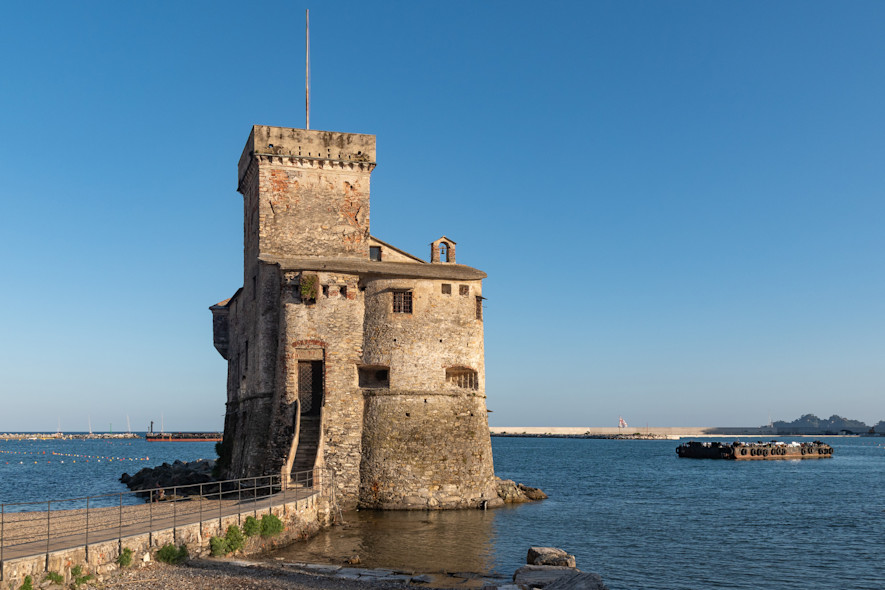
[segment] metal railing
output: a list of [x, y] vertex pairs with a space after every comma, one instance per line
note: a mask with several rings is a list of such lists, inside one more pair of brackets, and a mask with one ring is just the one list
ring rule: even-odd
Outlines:
[[258, 511], [279, 506], [319, 494], [332, 495], [331, 474], [322, 468], [292, 474], [284, 486], [279, 475], [261, 476], [145, 490], [36, 502], [0, 503], [0, 565], [8, 560], [45, 554], [64, 549], [85, 547], [89, 559], [89, 545], [116, 540], [120, 542], [126, 537], [169, 529], [173, 529], [173, 541], [177, 538], [177, 527], [217, 520], [221, 528], [223, 518], [236, 515], [238, 524], [247, 515], [257, 515]]

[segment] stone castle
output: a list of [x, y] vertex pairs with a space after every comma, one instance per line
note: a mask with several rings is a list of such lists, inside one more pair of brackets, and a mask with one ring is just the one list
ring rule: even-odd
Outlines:
[[212, 306], [215, 347], [228, 362], [227, 397], [224, 437], [219, 463], [229, 478], [280, 473], [287, 482], [291, 474], [319, 468], [333, 476], [340, 502], [346, 507], [401, 509], [474, 507], [498, 503], [485, 399], [482, 288], [483, 271], [455, 263], [455, 242], [443, 236], [432, 243], [429, 263], [370, 235], [370, 176], [376, 164], [375, 136], [255, 125], [238, 162], [238, 190], [244, 198], [244, 284], [231, 298]]

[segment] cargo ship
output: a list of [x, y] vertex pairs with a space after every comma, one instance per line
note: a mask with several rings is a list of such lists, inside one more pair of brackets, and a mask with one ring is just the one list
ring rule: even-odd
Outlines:
[[182, 442], [186, 441], [205, 442], [221, 442], [223, 433], [219, 432], [189, 432], [167, 433], [162, 432], [158, 433], [149, 432], [145, 436], [146, 441], [151, 442]]
[[676, 449], [677, 455], [682, 458], [711, 459], [740, 460], [814, 459], [832, 457], [833, 450], [831, 446], [820, 441], [806, 442], [793, 442], [787, 443], [776, 441], [767, 442], [743, 443], [739, 441], [731, 443], [689, 441], [680, 445]]

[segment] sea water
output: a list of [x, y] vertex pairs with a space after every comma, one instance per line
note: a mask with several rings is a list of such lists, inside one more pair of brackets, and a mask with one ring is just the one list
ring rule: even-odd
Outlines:
[[[122, 497], [124, 505], [144, 502], [129, 491], [119, 480], [123, 473], [133, 474], [145, 467], [154, 467], [168, 462], [215, 458], [214, 442], [147, 442], [143, 437], [130, 439], [14, 440], [0, 440], [0, 503], [6, 504], [5, 511], [34, 510], [45, 510], [47, 500], [58, 500], [108, 494], [113, 495], [91, 501], [91, 506], [116, 505], [120, 502], [119, 493], [128, 493]], [[85, 506], [85, 501], [60, 503], [52, 508], [77, 508]], [[42, 502], [43, 506], [22, 506], [15, 503]]]
[[[543, 489], [551, 497], [546, 501], [485, 511], [405, 512], [361, 512], [344, 514], [348, 525], [331, 529], [274, 555], [287, 560], [339, 563], [357, 553], [364, 565], [427, 572], [468, 572], [504, 579], [523, 563], [529, 545], [556, 546], [576, 555], [579, 568], [600, 573], [611, 590], [664, 589], [780, 589], [885, 589], [885, 438], [822, 438], [836, 449], [831, 459], [759, 461], [745, 462], [679, 459], [674, 452], [680, 441], [638, 441], [493, 437], [496, 474]], [[0, 441], [0, 503], [34, 501], [127, 491], [119, 475], [178, 459], [214, 458], [214, 442], [150, 442], [135, 440]], [[124, 496], [126, 502], [138, 502], [137, 498]]]
[[495, 469], [499, 476], [543, 489], [550, 496], [546, 501], [486, 511], [346, 513], [347, 524], [322, 533], [314, 539], [282, 550], [275, 556], [294, 561], [325, 561], [339, 564], [356, 553], [364, 565], [424, 572], [473, 572], [503, 580], [524, 563], [528, 546], [557, 546], [576, 555], [578, 568], [599, 573], [611, 590], [686, 589], [806, 590], [811, 589], [885, 589], [885, 438], [823, 438], [836, 449], [831, 459], [759, 461], [745, 462], [681, 459], [674, 452], [680, 441], [640, 441], [493, 437]]

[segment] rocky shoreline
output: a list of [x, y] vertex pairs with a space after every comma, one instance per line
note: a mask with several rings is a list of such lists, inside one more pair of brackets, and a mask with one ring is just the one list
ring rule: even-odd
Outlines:
[[[213, 471], [216, 461], [200, 459], [192, 462], [176, 461], [172, 464], [166, 463], [156, 467], [140, 469], [135, 475], [123, 474], [119, 480], [141, 496], [154, 498], [161, 491], [164, 497], [174, 494], [184, 496], [200, 494], [200, 484], [214, 483]], [[496, 477], [497, 497], [481, 508], [493, 508], [504, 504], [529, 502], [546, 499], [547, 495], [539, 489]]]
[[95, 579], [87, 586], [107, 590], [127, 590], [134, 587], [147, 590], [195, 589], [232, 590], [239, 589], [262, 590], [365, 590], [370, 588], [381, 590], [410, 587], [427, 589], [448, 588], [470, 588], [478, 590], [608, 590], [599, 574], [580, 571], [576, 566], [574, 556], [560, 549], [545, 547], [531, 547], [528, 552], [526, 565], [518, 569], [510, 580], [491, 580], [477, 574], [457, 573], [438, 575], [376, 568], [374, 569], [301, 563], [278, 563], [229, 559], [196, 559], [179, 566], [172, 566], [155, 562], [138, 564], [130, 568], [123, 568]]
[[211, 460], [198, 459], [190, 462], [175, 461], [171, 464], [167, 463], [151, 468], [144, 468], [131, 476], [127, 473], [121, 474], [120, 481], [133, 491], [138, 492], [138, 496], [145, 497], [150, 496], [152, 492], [163, 490], [164, 495], [171, 494], [175, 488], [182, 488], [174, 491], [181, 495], [198, 495], [200, 489], [199, 484], [209, 483], [217, 480], [213, 476], [215, 461]]

